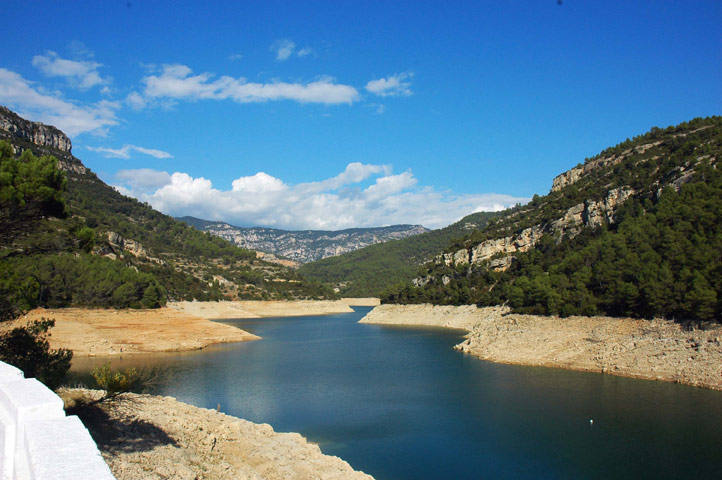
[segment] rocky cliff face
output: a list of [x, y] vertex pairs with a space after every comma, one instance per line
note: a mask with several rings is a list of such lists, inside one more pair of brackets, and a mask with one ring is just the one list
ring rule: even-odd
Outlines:
[[40, 123], [28, 121], [22, 118], [4, 106], [0, 106], [0, 129], [37, 145], [48, 147], [67, 153], [71, 153], [72, 144], [69, 138], [57, 128]]
[[[528, 251], [538, 243], [543, 236], [550, 235], [558, 239], [564, 236], [572, 237], [576, 235], [585, 227], [594, 227], [614, 223], [616, 208], [635, 193], [631, 187], [624, 186], [612, 189], [608, 191], [605, 197], [600, 200], [588, 200], [571, 207], [560, 217], [550, 222], [529, 227], [516, 234], [484, 241], [476, 245], [439, 256], [435, 261], [442, 262], [448, 266], [479, 265], [488, 262], [490, 268], [497, 270], [504, 270], [510, 266], [514, 254]], [[420, 284], [418, 279], [415, 284]]]
[[210, 222], [186, 217], [181, 219], [200, 229], [228, 240], [242, 247], [283, 257], [299, 263], [305, 263], [350, 252], [374, 244], [404, 238], [429, 231], [425, 227], [418, 225], [398, 225], [386, 227], [350, 229], [337, 231], [290, 231], [258, 227], [250, 228], [237, 227], [221, 222]]
[[27, 149], [31, 149], [37, 153], [51, 155], [57, 158], [59, 167], [66, 171], [83, 175], [87, 170], [78, 159], [72, 156], [72, 142], [63, 132], [54, 127], [37, 122], [33, 122], [22, 118], [4, 106], [0, 106], [0, 139], [9, 140], [18, 155]]

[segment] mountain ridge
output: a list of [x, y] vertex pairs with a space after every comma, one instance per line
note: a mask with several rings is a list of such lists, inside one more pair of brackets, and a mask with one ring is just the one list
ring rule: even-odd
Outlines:
[[241, 247], [271, 254], [300, 263], [306, 263], [350, 252], [366, 246], [404, 238], [430, 231], [421, 225], [400, 224], [382, 227], [363, 227], [338, 230], [288, 230], [265, 227], [238, 227], [227, 222], [203, 220], [195, 217], [186, 216], [175, 218], [203, 231], [211, 233], [227, 240]]

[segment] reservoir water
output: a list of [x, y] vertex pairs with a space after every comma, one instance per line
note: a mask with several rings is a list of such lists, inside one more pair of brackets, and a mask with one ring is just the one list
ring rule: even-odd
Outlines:
[[[355, 313], [323, 316], [223, 321], [264, 337], [258, 341], [216, 347], [199, 352], [130, 357], [112, 360], [113, 368], [142, 365], [163, 367], [166, 373], [152, 393], [169, 395], [199, 407], [212, 408], [256, 422], [270, 424], [278, 431], [296, 431], [320, 445], [324, 453], [336, 455], [380, 480], [465, 479], [722, 479], [722, 392], [665, 383], [554, 369], [503, 365], [482, 361], [452, 350], [465, 332], [430, 328], [399, 328], [356, 323], [370, 309], [357, 307]], [[74, 369], [80, 378], [103, 359], [75, 360]]]

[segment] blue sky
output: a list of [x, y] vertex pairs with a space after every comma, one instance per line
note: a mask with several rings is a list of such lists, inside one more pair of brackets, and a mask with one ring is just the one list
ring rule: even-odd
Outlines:
[[31, 119], [57, 125], [72, 136], [74, 153], [106, 181], [170, 214], [225, 220], [235, 224], [327, 229], [409, 223], [440, 227], [478, 209], [497, 209], [548, 191], [554, 176], [611, 145], [649, 129], [722, 112], [722, 1], [592, 1], [396, 2], [300, 2], [24, 1], [6, 0], [0, 4], [5, 40], [0, 47], [0, 102]]

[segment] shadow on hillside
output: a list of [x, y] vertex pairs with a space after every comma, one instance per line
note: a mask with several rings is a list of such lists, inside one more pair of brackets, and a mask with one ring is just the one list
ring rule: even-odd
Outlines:
[[148, 451], [158, 446], [167, 445], [177, 446], [177, 442], [163, 430], [155, 425], [145, 420], [135, 418], [127, 412], [133, 412], [133, 400], [121, 397], [98, 403], [82, 403], [66, 410], [67, 415], [77, 415], [86, 427], [102, 452], [117, 453], [127, 453]]

